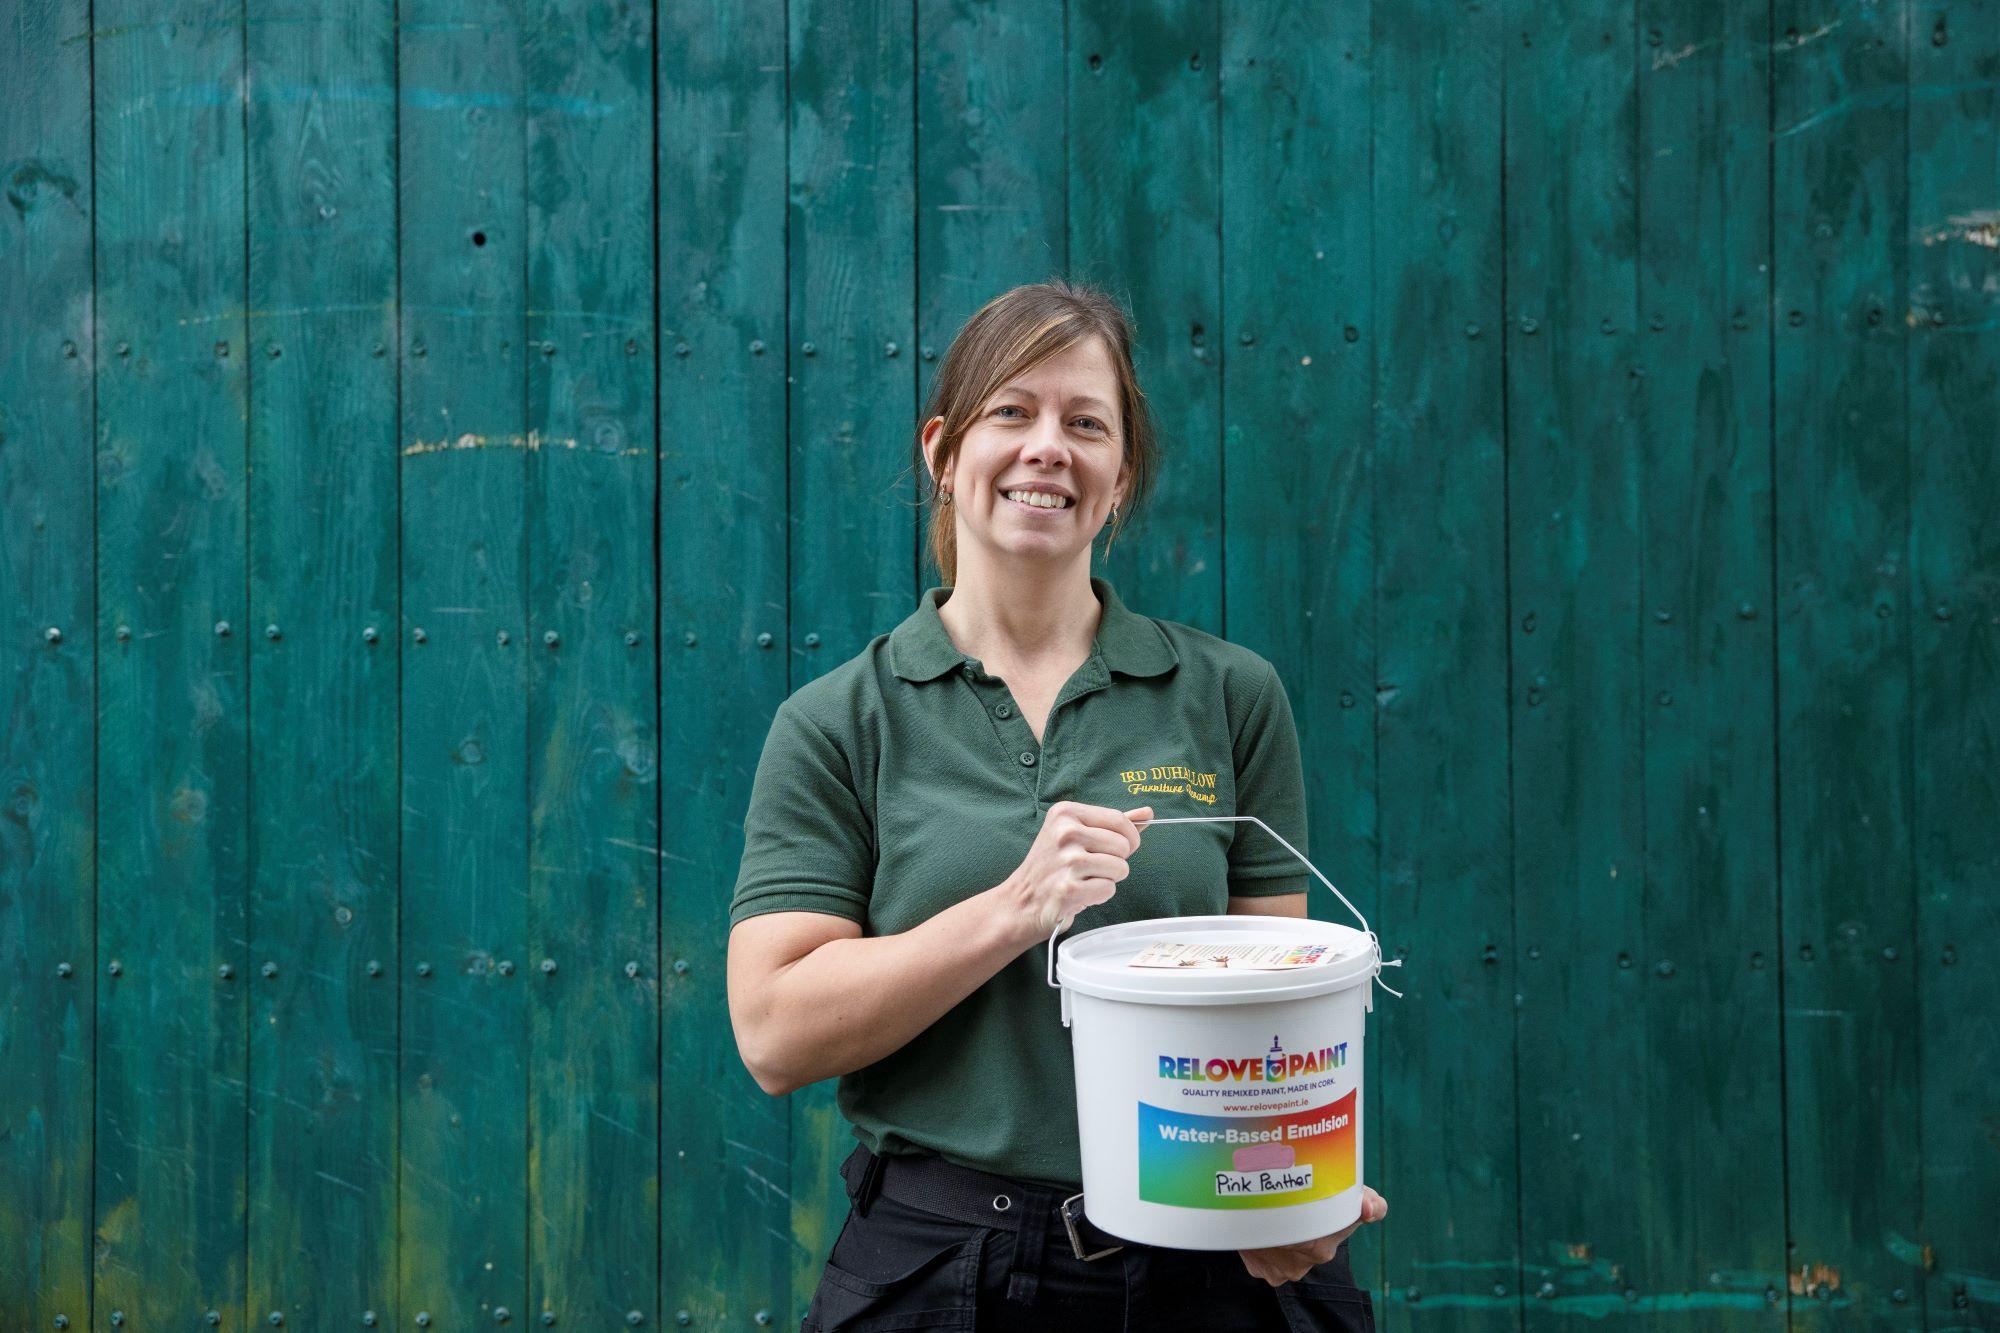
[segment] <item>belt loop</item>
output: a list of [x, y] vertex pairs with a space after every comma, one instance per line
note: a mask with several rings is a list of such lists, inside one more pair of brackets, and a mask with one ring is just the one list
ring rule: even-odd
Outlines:
[[884, 1158], [870, 1151], [865, 1144], [858, 1143], [841, 1168], [841, 1176], [855, 1213], [865, 1218], [873, 1201], [879, 1194], [884, 1162]]
[[1037, 1296], [1048, 1227], [1056, 1200], [1053, 1194], [1038, 1190], [1028, 1192], [1018, 1205], [1022, 1210], [1013, 1261], [1008, 1274], [1007, 1299], [1017, 1304], [1033, 1305]]

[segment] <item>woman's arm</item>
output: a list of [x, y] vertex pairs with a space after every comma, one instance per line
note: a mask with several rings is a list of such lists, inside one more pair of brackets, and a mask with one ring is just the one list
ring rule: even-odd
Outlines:
[[1303, 918], [1308, 916], [1307, 892], [1261, 896], [1229, 896], [1227, 912], [1231, 914], [1277, 916]]
[[775, 1096], [868, 1065], [901, 1048], [1039, 939], [1024, 928], [1030, 919], [1012, 879], [940, 912], [906, 932], [864, 938], [860, 924], [831, 914], [791, 911], [752, 916], [738, 923], [730, 932], [727, 967], [729, 1012], [742, 1059], [761, 1089]]
[[1059, 919], [1111, 899], [1140, 843], [1140, 826], [1152, 816], [1151, 806], [1124, 811], [1062, 800], [1051, 807], [1024, 860], [1006, 880], [894, 935], [864, 937], [859, 923], [830, 913], [782, 910], [745, 917], [730, 931], [727, 969], [730, 1016], [741, 1056], [760, 1087], [774, 1095], [867, 1066], [902, 1047], [1021, 954], [1048, 937]]

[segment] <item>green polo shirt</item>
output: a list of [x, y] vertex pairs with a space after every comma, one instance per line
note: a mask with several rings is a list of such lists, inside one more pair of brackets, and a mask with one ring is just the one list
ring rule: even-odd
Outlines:
[[[951, 589], [931, 588], [908, 619], [831, 672], [798, 689], [778, 708], [755, 774], [730, 922], [778, 910], [822, 912], [857, 921], [871, 937], [901, 932], [1005, 880], [1024, 858], [1052, 803], [1066, 799], [1122, 809], [1150, 804], [1157, 816], [1252, 813], [1306, 851], [1303, 769], [1289, 699], [1271, 664], [1256, 653], [1180, 623], [1129, 612], [1105, 580], [1090, 580], [1103, 609], [1090, 656], [1061, 688], [1038, 743], [1004, 683], [953, 645], [937, 609]], [[1045, 947], [1024, 952], [900, 1050], [840, 1078], [836, 1101], [862, 1141], [879, 1154], [931, 1151], [974, 1168], [1074, 1187], [1081, 1180], [1072, 1054], [1056, 991], [1045, 985]], [[1226, 912], [1228, 897], [1304, 892], [1308, 872], [1254, 824], [1168, 825], [1147, 832], [1112, 900], [1079, 914], [1076, 931], [1147, 918]]]

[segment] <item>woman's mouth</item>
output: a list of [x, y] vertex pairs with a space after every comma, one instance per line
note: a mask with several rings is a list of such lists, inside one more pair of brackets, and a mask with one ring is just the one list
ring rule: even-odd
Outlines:
[[1004, 498], [1024, 508], [1051, 511], [1065, 509], [1073, 506], [1074, 502], [1067, 497], [1050, 492], [1026, 490], [1010, 490], [1002, 492]]

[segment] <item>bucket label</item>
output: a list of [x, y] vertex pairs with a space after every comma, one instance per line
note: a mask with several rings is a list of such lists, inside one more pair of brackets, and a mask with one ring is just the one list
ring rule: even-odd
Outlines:
[[1254, 970], [1282, 970], [1314, 966], [1331, 961], [1339, 955], [1332, 945], [1323, 942], [1301, 943], [1192, 943], [1155, 940], [1129, 961], [1127, 966], [1181, 969], [1198, 968], [1230, 968]]
[[1274, 1207], [1325, 1199], [1352, 1187], [1357, 1181], [1354, 1114], [1356, 1090], [1329, 1104], [1275, 1115], [1195, 1115], [1139, 1103], [1139, 1196], [1145, 1201], [1186, 1207], [1224, 1209]]

